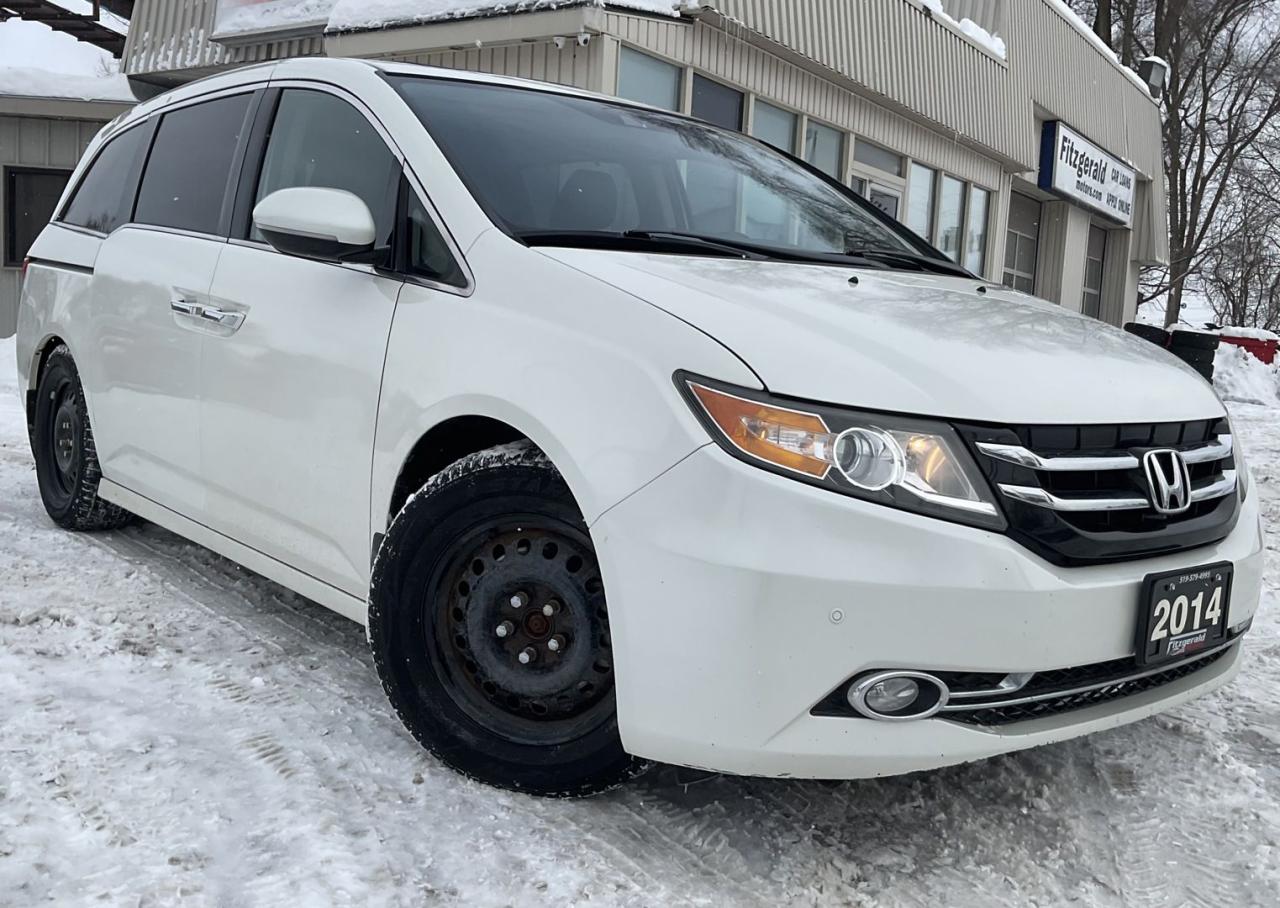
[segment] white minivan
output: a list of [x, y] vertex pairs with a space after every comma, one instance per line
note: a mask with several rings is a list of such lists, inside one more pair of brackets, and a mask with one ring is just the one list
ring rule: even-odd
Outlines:
[[409, 731], [446, 764], [493, 785], [556, 796], [601, 791], [655, 761], [748, 775], [855, 778], [927, 769], [1062, 740], [1150, 716], [1221, 686], [1237, 672], [1260, 594], [1263, 544], [1257, 505], [1222, 403], [1201, 377], [1154, 346], [1093, 320], [984, 282], [823, 174], [750, 138], [667, 112], [545, 84], [389, 63], [324, 59], [261, 64], [185, 86], [136, 107], [93, 141], [26, 266], [17, 351], [41, 494], [52, 520], [69, 529], [114, 528], [141, 516], [366, 625], [383, 686]]

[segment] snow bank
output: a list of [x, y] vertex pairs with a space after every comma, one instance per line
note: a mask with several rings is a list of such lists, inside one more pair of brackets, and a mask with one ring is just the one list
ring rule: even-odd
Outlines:
[[338, 31], [374, 29], [444, 20], [547, 10], [584, 5], [609, 6], [675, 16], [684, 3], [673, 0], [337, 0], [333, 3], [327, 30]]
[[40, 97], [85, 100], [136, 101], [125, 77], [118, 72], [119, 63], [106, 51], [61, 32], [57, 32], [42, 23], [11, 19], [0, 23], [0, 94], [27, 97]]
[[1280, 364], [1267, 365], [1240, 347], [1224, 343], [1215, 354], [1214, 388], [1224, 400], [1273, 406], [1280, 402]]
[[965, 18], [958, 21], [945, 11], [943, 0], [920, 0], [932, 16], [946, 22], [955, 27], [969, 38], [1001, 59], [1007, 59], [1007, 47], [1005, 41], [997, 35], [990, 32], [969, 18]]
[[1225, 326], [1216, 333], [1226, 336], [1251, 339], [1264, 341], [1271, 340], [1280, 340], [1280, 335], [1266, 329], [1237, 326]]

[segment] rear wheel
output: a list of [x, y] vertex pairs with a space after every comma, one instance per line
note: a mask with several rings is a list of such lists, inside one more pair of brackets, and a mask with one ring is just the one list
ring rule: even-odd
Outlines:
[[589, 534], [562, 478], [536, 447], [523, 443], [473, 454], [434, 478], [396, 517], [376, 561], [370, 604], [370, 639], [383, 685], [406, 726], [425, 747], [458, 771], [492, 785], [544, 795], [586, 795], [606, 789], [637, 773], [642, 766], [623, 750], [617, 731], [611, 638], [603, 582]]
[[133, 520], [134, 515], [98, 497], [101, 474], [83, 390], [75, 364], [68, 350], [60, 346], [49, 354], [38, 382], [33, 429], [31, 439], [41, 497], [47, 512], [56, 524], [69, 530], [101, 530], [122, 527]]

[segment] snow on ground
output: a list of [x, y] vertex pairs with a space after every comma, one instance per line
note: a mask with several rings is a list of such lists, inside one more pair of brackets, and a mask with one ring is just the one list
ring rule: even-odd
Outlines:
[[55, 31], [42, 23], [15, 19], [0, 22], [0, 95], [93, 100], [114, 100], [136, 102], [125, 77], [119, 73], [119, 63], [107, 52], [64, 33]]
[[[1274, 557], [1266, 575], [1267, 599], [1248, 641], [1244, 674], [1229, 688], [1159, 718], [1100, 735], [969, 766], [893, 779], [836, 784], [692, 777], [665, 768], [616, 793], [585, 802], [548, 802], [491, 790], [455, 776], [418, 748], [387, 707], [358, 627], [151, 525], [110, 534], [73, 535], [54, 529], [41, 509], [17, 397], [12, 339], [0, 346], [0, 905], [293, 905], [952, 906], [1274, 906], [1280, 901], [1280, 574]], [[1280, 526], [1280, 424], [1274, 407], [1233, 405], [1269, 525]]]

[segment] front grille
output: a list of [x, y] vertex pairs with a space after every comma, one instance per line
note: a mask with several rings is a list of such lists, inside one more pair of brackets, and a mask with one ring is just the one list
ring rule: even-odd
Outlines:
[[[1123, 561], [1174, 553], [1216, 542], [1226, 537], [1234, 526], [1238, 511], [1232, 438], [1226, 419], [1177, 423], [1071, 426], [958, 426], [1006, 511], [1011, 536], [1051, 562], [1062, 565], [1084, 565]], [[1191, 486], [1192, 505], [1182, 513], [1167, 516], [1156, 511], [1142, 466], [1142, 455], [1156, 448], [1173, 448], [1186, 459]]]
[[[950, 721], [979, 726], [1003, 726], [1057, 715], [1109, 702], [1163, 686], [1207, 668], [1231, 652], [1229, 646], [1203, 656], [1178, 663], [1156, 673], [1133, 676], [1135, 670], [1132, 659], [1060, 671], [1036, 673], [1032, 683], [1010, 695], [1010, 699], [1020, 700], [1039, 696], [1044, 698], [1031, 701], [989, 705], [971, 704], [971, 708], [944, 711], [942, 717]], [[1115, 674], [1122, 665], [1129, 676]], [[954, 700], [955, 707], [964, 704], [964, 700]], [[1053, 697], [1054, 690], [1065, 692]]]

